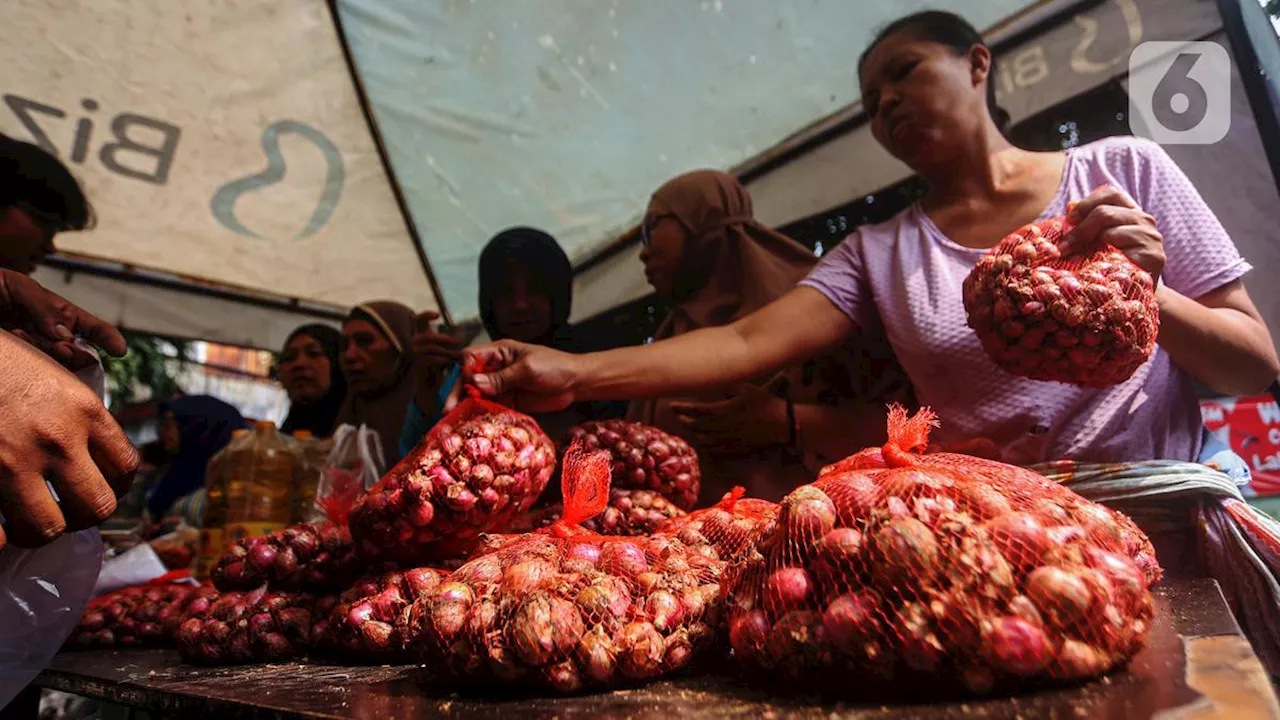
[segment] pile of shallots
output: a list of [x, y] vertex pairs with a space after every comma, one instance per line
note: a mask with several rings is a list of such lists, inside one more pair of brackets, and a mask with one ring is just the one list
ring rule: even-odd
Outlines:
[[79, 623], [64, 644], [67, 649], [105, 649], [119, 647], [155, 647], [171, 645], [181, 615], [190, 605], [207, 600], [213, 593], [211, 589], [182, 584], [130, 586], [92, 599], [86, 608]]
[[957, 680], [968, 691], [981, 693], [1053, 680], [1076, 680], [1101, 674], [1130, 659], [1144, 644], [1155, 607], [1148, 586], [1160, 577], [1148, 540], [1125, 518], [1027, 470], [966, 456], [913, 453], [934, 421], [927, 409], [908, 422], [905, 411], [896, 407], [890, 417], [890, 440], [881, 453], [882, 466], [825, 474], [816, 483], [798, 488], [783, 500], [776, 520], [760, 534], [744, 562], [732, 566], [725, 578], [729, 639], [738, 661], [788, 682], [848, 689], [849, 677], [869, 680], [865, 687], [908, 687], [923, 681], [936, 688]]
[[361, 571], [363, 561], [356, 556], [350, 534], [346, 528], [325, 522], [298, 525], [264, 535], [247, 537], [232, 544], [216, 562], [210, 573], [210, 578], [219, 591], [251, 590], [266, 584], [277, 590], [319, 593], [346, 588]]
[[613, 488], [618, 488], [654, 491], [684, 510], [692, 509], [697, 501], [700, 484], [700, 470], [696, 453], [688, 443], [682, 439], [642, 423], [619, 420], [606, 420], [586, 423], [571, 429], [564, 443], [564, 448], [579, 440], [588, 449], [600, 448], [608, 451], [613, 461], [611, 480]]

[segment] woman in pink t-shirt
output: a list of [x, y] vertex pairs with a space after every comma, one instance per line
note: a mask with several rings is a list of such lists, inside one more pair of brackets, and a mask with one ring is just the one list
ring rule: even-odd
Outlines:
[[[826, 257], [796, 289], [760, 310], [725, 327], [707, 328], [646, 346], [579, 356], [513, 343], [498, 343], [473, 350], [504, 369], [474, 378], [480, 389], [509, 395], [530, 409], [564, 406], [571, 401], [680, 395], [758, 376], [838, 345], [851, 333], [883, 328], [915, 387], [919, 402], [937, 411], [943, 424], [935, 439], [954, 446], [975, 438], [990, 439], [1005, 461], [1023, 464], [1062, 458], [1096, 461], [1197, 460], [1202, 430], [1192, 380], [1231, 395], [1262, 392], [1280, 371], [1270, 335], [1240, 280], [1249, 267], [1190, 182], [1158, 145], [1131, 138], [1112, 138], [1064, 152], [1029, 152], [1010, 145], [993, 120], [992, 56], [974, 29], [953, 14], [930, 12], [911, 16], [888, 27], [864, 54], [859, 67], [863, 101], [876, 140], [926, 179], [931, 189], [923, 199], [886, 223], [861, 229]], [[1130, 380], [1108, 389], [1092, 389], [1023, 379], [1001, 372], [987, 356], [965, 321], [961, 284], [982, 253], [1023, 224], [1064, 213], [1073, 201], [1075, 230], [1063, 240], [1068, 249], [1109, 242], [1158, 280], [1159, 348]]]

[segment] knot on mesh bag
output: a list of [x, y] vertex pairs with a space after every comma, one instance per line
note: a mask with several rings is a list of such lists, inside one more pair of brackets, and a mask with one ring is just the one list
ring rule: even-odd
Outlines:
[[984, 255], [963, 282], [963, 298], [968, 324], [977, 334], [987, 355], [1005, 372], [1038, 380], [1055, 381], [1091, 387], [1107, 387], [1127, 380], [1153, 353], [1159, 322], [1152, 277], [1115, 248], [1104, 243], [1083, 254], [1063, 256], [1057, 243], [1072, 228], [1065, 216], [1029, 224], [1011, 234]]
[[587, 688], [606, 688], [648, 679], [685, 669], [710, 639], [723, 564], [691, 551], [676, 539], [660, 535], [640, 538], [603, 536], [589, 532], [578, 524], [602, 510], [608, 497], [611, 460], [608, 453], [575, 443], [566, 455], [562, 479], [565, 510], [561, 519], [537, 532], [505, 538], [502, 544], [464, 564], [433, 592], [416, 601], [405, 615], [405, 633], [419, 660], [465, 684], [504, 683], [572, 692]]
[[465, 399], [442, 419], [414, 449], [359, 500], [351, 514], [351, 530], [360, 551], [372, 558], [393, 560], [405, 565], [420, 565], [468, 552], [482, 533], [505, 526], [520, 513], [528, 509], [545, 488], [555, 469], [555, 446], [532, 418], [483, 397], [471, 387]]
[[937, 421], [926, 411], [905, 422], [905, 410], [894, 408], [881, 466], [832, 472], [792, 492], [781, 503], [776, 521], [761, 532], [746, 560], [731, 567], [725, 579], [730, 643], [738, 661], [774, 677], [849, 693], [910, 689], [926, 678], [934, 687], [983, 692], [1049, 681], [1075, 680], [1106, 672], [1134, 655], [1145, 641], [1154, 608], [1146, 577], [1127, 553], [1123, 532], [1142, 533], [1125, 518], [1025, 469], [963, 455], [916, 453]]

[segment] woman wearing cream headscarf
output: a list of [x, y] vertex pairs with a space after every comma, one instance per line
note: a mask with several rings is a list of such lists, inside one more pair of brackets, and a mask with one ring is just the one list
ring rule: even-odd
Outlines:
[[413, 360], [409, 349], [413, 332], [414, 312], [406, 306], [390, 301], [376, 301], [362, 304], [352, 310], [343, 324], [340, 364], [347, 383], [348, 391], [335, 424], [367, 425], [379, 435], [387, 468], [393, 466], [401, 457], [398, 450], [400, 433], [414, 390]]
[[[890, 400], [910, 400], [906, 382], [886, 344], [862, 342], [767, 377], [708, 396], [657, 399], [633, 402], [627, 417], [691, 439], [699, 451], [703, 472], [702, 501], [712, 501], [733, 485], [745, 485], [752, 496], [777, 499], [796, 486], [810, 480], [818, 466], [884, 440], [883, 404]], [[704, 327], [726, 325], [764, 306], [793, 289], [817, 262], [813, 253], [795, 241], [756, 222], [750, 196], [735, 178], [719, 171], [699, 170], [671, 179], [652, 196], [642, 227], [642, 257], [648, 282], [674, 308], [655, 334], [655, 340], [671, 337]]]

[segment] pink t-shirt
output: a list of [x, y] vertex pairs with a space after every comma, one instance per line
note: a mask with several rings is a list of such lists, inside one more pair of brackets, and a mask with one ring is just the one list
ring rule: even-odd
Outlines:
[[[882, 325], [893, 348], [914, 385], [918, 401], [938, 412], [942, 425], [933, 437], [943, 443], [979, 437], [995, 440], [1008, 462], [1023, 464], [1066, 458], [1088, 461], [1129, 461], [1151, 459], [1196, 460], [1201, 445], [1201, 421], [1197, 397], [1189, 376], [1179, 370], [1161, 348], [1124, 384], [1101, 390], [1023, 379], [1000, 371], [987, 356], [967, 323], [962, 301], [962, 282], [985, 251], [962, 247], [946, 237], [916, 203], [885, 223], [862, 228], [825, 257], [802, 283], [821, 292], [862, 328]], [[1106, 182], [1124, 189], [1156, 220], [1166, 245], [1167, 264], [1161, 281], [1185, 296], [1196, 298], [1239, 278], [1251, 269], [1190, 181], [1158, 144], [1130, 137], [1114, 137], [1069, 150], [1062, 185], [1040, 219], [1064, 214], [1068, 202], [1080, 200]]]

